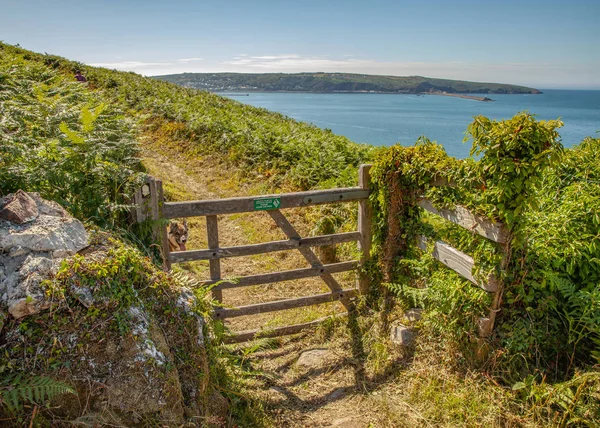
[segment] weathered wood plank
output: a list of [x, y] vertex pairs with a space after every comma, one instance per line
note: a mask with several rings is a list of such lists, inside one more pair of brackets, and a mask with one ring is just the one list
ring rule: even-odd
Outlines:
[[[207, 229], [207, 237], [209, 249], [214, 250], [218, 249], [219, 245], [218, 230], [218, 219], [216, 215], [210, 215], [206, 217]], [[217, 281], [221, 279], [220, 259], [213, 259], [209, 261], [210, 277], [212, 281]], [[213, 288], [212, 291], [212, 295], [215, 300], [222, 302], [222, 293], [221, 289]]]
[[305, 323], [287, 326], [277, 327], [269, 329], [257, 329], [240, 331], [225, 339], [225, 343], [239, 343], [249, 341], [256, 339], [269, 338], [295, 334], [307, 329], [317, 326], [323, 322], [330, 319], [339, 318], [348, 314], [345, 311], [331, 316], [324, 317]]
[[219, 319], [229, 318], [256, 314], [284, 310], [294, 308], [326, 303], [338, 300], [350, 298], [357, 295], [358, 290], [354, 289], [341, 290], [328, 293], [290, 299], [257, 304], [249, 305], [231, 309], [218, 309], [213, 312], [213, 317]]
[[[216, 286], [213, 290], [219, 290], [279, 282], [319, 276], [335, 273], [350, 271], [358, 266], [358, 261], [347, 261], [308, 268], [298, 269], [279, 272], [253, 275], [229, 280], [225, 280]], [[206, 286], [214, 284], [218, 280], [202, 281], [201, 285]]]
[[[449, 268], [453, 270], [464, 278], [476, 285], [489, 292], [495, 292], [498, 287], [498, 281], [492, 276], [489, 277], [487, 282], [483, 283], [478, 282], [473, 276], [472, 272], [474, 265], [474, 259], [468, 255], [457, 250], [445, 243], [439, 241], [435, 243], [433, 254], [432, 252], [433, 257]], [[417, 244], [422, 250], [426, 251], [427, 247], [426, 239], [422, 237], [418, 237]]]
[[288, 208], [308, 206], [336, 202], [344, 202], [360, 200], [364, 199], [368, 197], [368, 191], [358, 188], [340, 188], [336, 189], [320, 190], [291, 193], [268, 195], [263, 195], [251, 197], [240, 197], [224, 199], [165, 203], [164, 212], [164, 216], [169, 219], [182, 217], [201, 216], [250, 212], [254, 211], [254, 200], [270, 198], [279, 198], [281, 203], [278, 208]]
[[426, 210], [458, 225], [470, 231], [474, 231], [482, 236], [499, 243], [505, 243], [509, 237], [506, 229], [502, 223], [494, 223], [488, 219], [482, 216], [476, 215], [472, 213], [464, 207], [458, 206], [454, 209], [443, 209], [439, 210], [434, 207], [429, 200], [423, 199], [419, 202], [419, 206]]
[[172, 253], [171, 257], [172, 263], [186, 262], [196, 260], [205, 260], [234, 257], [247, 256], [285, 250], [296, 249], [301, 246], [309, 247], [330, 245], [361, 240], [361, 235], [359, 232], [350, 232], [297, 239], [293, 239], [241, 246], [231, 247], [224, 247], [213, 250], [208, 249], [200, 250], [183, 251]]
[[[361, 235], [361, 238], [359, 242], [359, 249], [361, 253], [360, 264], [363, 265], [369, 260], [370, 256], [372, 241], [372, 213], [369, 198], [359, 201], [358, 222], [358, 229]], [[361, 165], [359, 169], [359, 187], [368, 192], [370, 189], [370, 170], [373, 165]], [[370, 283], [366, 274], [360, 274], [358, 278], [358, 287], [361, 294], [368, 294]]]

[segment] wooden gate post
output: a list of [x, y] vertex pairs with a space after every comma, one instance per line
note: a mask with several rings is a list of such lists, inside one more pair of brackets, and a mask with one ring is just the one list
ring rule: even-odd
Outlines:
[[169, 244], [168, 243], [167, 226], [161, 223], [164, 199], [162, 181], [149, 176], [145, 182], [139, 190], [134, 194], [135, 212], [135, 220], [139, 223], [149, 219], [153, 221], [153, 235], [155, 242], [158, 242], [163, 262], [163, 267], [167, 272], [171, 269]]
[[[360, 267], [364, 268], [365, 263], [370, 259], [370, 255], [372, 242], [372, 211], [369, 199], [359, 200], [358, 223], [358, 231], [362, 234], [358, 245], [361, 252], [360, 263]], [[364, 190], [370, 190], [370, 170], [372, 165], [368, 164], [364, 164], [359, 167], [359, 187]], [[358, 287], [361, 295], [366, 295], [369, 291], [370, 283], [368, 278], [364, 271], [360, 271], [358, 282]]]

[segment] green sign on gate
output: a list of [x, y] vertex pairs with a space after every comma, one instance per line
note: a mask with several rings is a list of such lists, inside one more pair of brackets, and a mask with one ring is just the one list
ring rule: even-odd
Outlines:
[[280, 208], [281, 204], [281, 198], [275, 197], [271, 198], [256, 199], [253, 201], [254, 205], [254, 210], [272, 210]]

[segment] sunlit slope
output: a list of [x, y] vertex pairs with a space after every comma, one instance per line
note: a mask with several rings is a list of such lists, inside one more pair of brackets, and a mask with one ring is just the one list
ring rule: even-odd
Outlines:
[[[0, 52], [4, 69], [1, 73], [7, 73], [13, 68], [37, 69], [36, 73], [48, 72], [49, 76], [59, 75], [63, 78], [72, 78], [76, 69], [81, 69], [89, 82], [83, 86], [102, 102], [113, 107], [121, 109], [127, 118], [135, 119], [137, 133], [151, 129], [174, 134], [175, 139], [187, 141], [186, 153], [216, 156], [250, 173], [266, 177], [275, 185], [287, 184], [300, 188], [306, 188], [348, 183], [355, 180], [357, 166], [370, 156], [371, 147], [355, 144], [346, 138], [306, 123], [299, 122], [279, 114], [250, 106], [206, 92], [188, 88], [131, 73], [91, 67], [56, 56], [39, 54], [9, 45], [0, 43]], [[4, 78], [1, 74], [0, 85]], [[38, 80], [45, 80], [42, 75]]]

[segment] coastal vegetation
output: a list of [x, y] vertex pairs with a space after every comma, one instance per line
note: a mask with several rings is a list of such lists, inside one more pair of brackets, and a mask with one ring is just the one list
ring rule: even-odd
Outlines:
[[486, 83], [412, 76], [406, 77], [340, 73], [264, 73], [260, 74], [242, 73], [183, 73], [155, 77], [158, 79], [178, 84], [183, 86], [217, 92], [229, 91], [234, 92], [314, 92], [323, 93], [338, 92], [347, 93], [364, 92], [387, 93], [441, 93], [466, 94], [470, 93], [493, 94], [536, 94], [541, 92], [537, 89], [514, 85], [495, 83]]
[[[226, 334], [221, 324], [206, 319], [205, 333], [210, 335], [205, 354], [192, 346], [191, 318], [166, 304], [181, 286], [195, 288], [199, 303], [194, 312], [205, 317], [210, 310], [209, 293], [187, 276], [161, 272], [153, 263], [149, 228], [134, 231], [127, 221], [129, 195], [144, 177], [143, 149], [160, 150], [191, 165], [198, 164], [265, 192], [355, 185], [358, 164], [373, 162], [375, 229], [374, 261], [366, 268], [373, 281], [372, 294], [362, 303], [356, 324], [329, 323], [307, 338], [298, 339], [301, 347], [335, 339], [352, 344], [351, 364], [358, 374], [356, 392], [386, 426], [413, 425], [462, 426], [597, 426], [600, 422], [600, 161], [600, 139], [588, 138], [569, 150], [560, 145], [560, 121], [540, 121], [525, 113], [500, 122], [477, 116], [468, 130], [473, 146], [472, 157], [461, 161], [447, 156], [442, 146], [424, 138], [411, 147], [371, 148], [302, 122], [205, 92], [138, 75], [91, 67], [54, 56], [0, 43], [0, 197], [21, 188], [58, 202], [96, 231], [93, 246], [102, 252], [99, 258], [78, 255], [64, 265], [47, 285], [49, 293], [65, 296], [67, 304], [21, 321], [8, 320], [0, 333], [0, 401], [14, 388], [17, 372], [20, 385], [35, 385], [40, 377], [68, 382], [87, 376], [78, 358], [103, 340], [114, 341], [128, 334], [127, 304], [142, 302], [172, 337], [182, 338], [171, 346], [189, 387], [193, 381], [203, 385], [204, 402], [223, 403], [226, 410], [205, 406], [205, 425], [254, 426], [277, 425], [255, 389], [257, 379], [266, 378], [253, 363], [252, 355], [280, 346], [280, 342], [264, 340], [244, 348], [225, 347], [219, 340]], [[472, 255], [479, 266], [478, 276], [496, 273], [505, 283], [504, 304], [493, 336], [483, 342], [486, 352], [476, 352], [477, 320], [490, 304], [489, 296], [439, 264], [410, 241], [416, 233], [443, 240]], [[499, 270], [502, 254], [497, 246], [469, 232], [447, 225], [415, 208], [416, 198], [424, 194], [444, 208], [461, 205], [509, 226], [512, 237], [507, 264]], [[78, 417], [87, 410], [74, 405], [62, 412], [40, 392], [39, 396], [18, 397], [23, 403], [1, 401], [3, 416], [20, 426]], [[413, 306], [425, 309], [413, 353], [395, 350], [382, 325]], [[343, 228], [356, 221], [348, 209], [311, 212], [326, 227]], [[106, 298], [104, 304], [90, 309], [81, 306], [72, 289], [77, 283], [99, 290]], [[402, 246], [386, 256], [390, 219], [402, 225]], [[77, 329], [90, 331], [79, 346], [64, 346]], [[177, 182], [166, 188], [169, 198], [191, 191]], [[430, 184], [441, 174], [455, 184], [443, 189]], [[88, 79], [86, 85], [73, 80], [73, 72], [79, 68]], [[20, 342], [5, 333], [11, 330], [27, 338]], [[260, 386], [269, 391], [273, 377]], [[388, 398], [377, 401], [377, 390]], [[175, 369], [163, 367], [165, 377]], [[489, 85], [488, 90], [510, 90]], [[423, 82], [415, 77], [413, 89]], [[97, 327], [107, 325], [106, 335]], [[19, 414], [11, 412], [19, 404]]]

